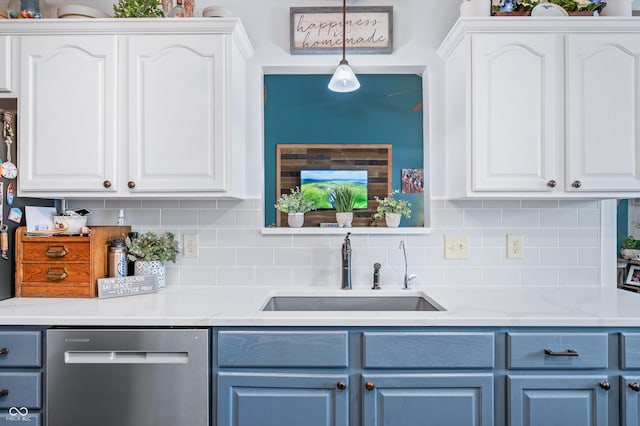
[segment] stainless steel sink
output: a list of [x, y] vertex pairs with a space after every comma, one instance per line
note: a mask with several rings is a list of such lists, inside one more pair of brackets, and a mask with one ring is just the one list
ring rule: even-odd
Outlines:
[[445, 309], [436, 303], [428, 300], [422, 296], [390, 296], [386, 297], [372, 296], [274, 296], [269, 298], [261, 310], [266, 311], [444, 311]]

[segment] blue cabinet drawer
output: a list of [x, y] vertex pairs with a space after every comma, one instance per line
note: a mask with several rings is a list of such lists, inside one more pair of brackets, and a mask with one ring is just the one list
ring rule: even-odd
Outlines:
[[621, 333], [621, 368], [626, 369], [636, 369], [640, 368], [640, 333]]
[[606, 333], [508, 333], [507, 337], [508, 353], [508, 368], [537, 369], [595, 369], [608, 367], [608, 338]]
[[0, 372], [0, 409], [8, 409], [12, 407], [41, 408], [41, 372]]
[[39, 367], [41, 364], [41, 333], [37, 331], [0, 331], [0, 367]]
[[346, 368], [348, 364], [348, 331], [343, 331], [220, 331], [218, 335], [218, 363], [220, 367], [337, 367]]
[[365, 368], [492, 368], [495, 362], [494, 333], [414, 332], [363, 332], [363, 360]]
[[0, 426], [39, 426], [42, 424], [41, 417], [42, 417], [40, 412], [31, 412], [25, 407], [14, 407], [9, 410], [0, 411]]

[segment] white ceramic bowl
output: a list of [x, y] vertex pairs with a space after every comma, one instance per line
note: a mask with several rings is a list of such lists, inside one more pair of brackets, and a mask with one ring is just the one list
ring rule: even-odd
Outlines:
[[108, 18], [111, 16], [99, 10], [91, 7], [81, 5], [63, 5], [58, 8], [58, 18]]
[[222, 7], [216, 6], [208, 6], [203, 9], [202, 14], [203, 17], [230, 17], [234, 15], [229, 10]]
[[83, 227], [86, 226], [87, 220], [87, 216], [54, 216], [53, 220], [56, 232], [73, 233], [81, 233]]

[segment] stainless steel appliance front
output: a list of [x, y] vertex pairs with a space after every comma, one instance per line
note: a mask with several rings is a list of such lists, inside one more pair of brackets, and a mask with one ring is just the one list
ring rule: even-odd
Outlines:
[[210, 390], [209, 377], [209, 331], [204, 329], [52, 329], [47, 331], [46, 350], [46, 425], [51, 426], [208, 426]]

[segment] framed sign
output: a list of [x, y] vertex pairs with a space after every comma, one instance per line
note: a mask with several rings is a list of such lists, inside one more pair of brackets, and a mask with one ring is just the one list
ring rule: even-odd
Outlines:
[[[343, 13], [341, 7], [290, 7], [290, 53], [295, 54], [330, 54], [341, 53], [342, 49], [343, 27], [342, 23]], [[393, 28], [393, 6], [364, 6], [362, 7], [347, 7], [346, 20], [346, 48], [349, 53], [392, 53]]]

